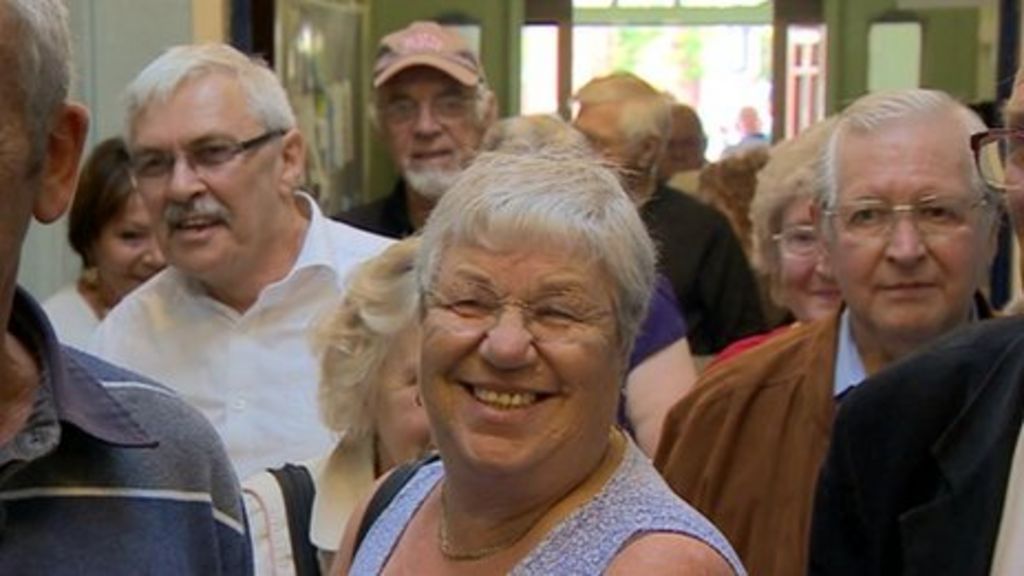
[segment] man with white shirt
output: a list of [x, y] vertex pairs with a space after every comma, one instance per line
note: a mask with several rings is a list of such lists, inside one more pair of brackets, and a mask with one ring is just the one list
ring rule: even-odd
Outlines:
[[318, 365], [306, 340], [310, 322], [323, 315], [342, 291], [346, 274], [357, 264], [378, 252], [390, 241], [325, 218], [312, 198], [298, 190], [304, 170], [305, 146], [282, 86], [269, 68], [226, 45], [206, 44], [171, 48], [145, 68], [127, 88], [125, 135], [135, 184], [155, 222], [156, 236], [170, 266], [112, 310], [98, 330], [94, 343], [98, 354], [168, 383], [209, 418], [223, 438], [240, 477], [263, 468], [306, 459], [328, 451], [335, 441], [318, 419], [315, 399]]
[[815, 213], [828, 261], [845, 303], [836, 315], [792, 328], [706, 372], [693, 391], [672, 409], [667, 419], [655, 463], [670, 485], [723, 530], [752, 574], [800, 575], [806, 567], [812, 508], [819, 469], [826, 453], [837, 403], [867, 376], [934, 343], [936, 339], [989, 313], [978, 293], [994, 253], [1001, 200], [979, 177], [971, 157], [969, 135], [985, 127], [971, 111], [940, 91], [909, 90], [863, 96], [841, 114], [821, 156], [821, 184]]
[[[817, 489], [811, 537], [810, 572], [814, 574], [1024, 574], [1024, 440], [1021, 435], [1024, 412], [1024, 320], [1019, 316], [985, 323], [957, 334], [934, 348], [872, 378], [847, 397], [837, 418], [831, 445]], [[1019, 70], [1013, 93], [1006, 107], [1007, 129], [979, 131], [970, 139], [981, 176], [988, 185], [1005, 192], [1019, 241], [1024, 234], [1024, 161], [1017, 152], [1024, 141], [1024, 74]]]

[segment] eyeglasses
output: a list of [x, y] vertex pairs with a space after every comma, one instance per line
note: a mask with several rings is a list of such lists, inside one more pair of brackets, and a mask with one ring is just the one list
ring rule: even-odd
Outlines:
[[819, 246], [817, 233], [814, 227], [809, 225], [798, 225], [788, 227], [773, 235], [772, 239], [779, 245], [780, 251], [784, 256], [801, 259], [817, 255]]
[[[434, 119], [439, 122], [450, 122], [467, 118], [472, 105], [472, 98], [465, 94], [443, 94], [431, 100], [427, 105]], [[402, 97], [383, 104], [380, 108], [383, 120], [390, 125], [402, 125], [410, 123], [419, 117], [421, 104], [412, 98]]]
[[428, 293], [425, 300], [428, 307], [439, 312], [441, 321], [452, 331], [468, 335], [479, 335], [490, 331], [498, 324], [500, 317], [510, 309], [517, 309], [522, 316], [523, 325], [536, 342], [576, 342], [590, 334], [612, 315], [609, 310], [578, 295], [556, 293], [534, 302], [525, 302], [510, 298], [502, 298], [486, 289], [479, 287], [464, 287], [445, 292], [437, 291]]
[[984, 181], [991, 186], [1001, 190], [1024, 187], [1024, 130], [1008, 129], [993, 129], [971, 135], [971, 146], [978, 171]]
[[[201, 139], [188, 145], [181, 153], [186, 163], [200, 178], [204, 178], [220, 169], [241, 154], [258, 148], [286, 133], [285, 129], [276, 129], [267, 131], [256, 137], [239, 142], [224, 138]], [[165, 185], [173, 172], [178, 160], [178, 154], [170, 151], [146, 149], [130, 154], [130, 171], [136, 188], [140, 190], [158, 188]]]
[[839, 205], [835, 208], [823, 210], [827, 216], [836, 220], [840, 229], [852, 237], [860, 240], [869, 241], [886, 239], [891, 231], [899, 214], [908, 214], [919, 233], [926, 237], [941, 237], [949, 235], [967, 225], [970, 214], [974, 209], [989, 204], [985, 198], [948, 198], [932, 197], [910, 204], [895, 205], [879, 200], [868, 200]]

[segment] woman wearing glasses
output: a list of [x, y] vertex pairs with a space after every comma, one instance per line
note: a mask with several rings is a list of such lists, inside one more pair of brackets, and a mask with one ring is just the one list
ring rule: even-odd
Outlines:
[[829, 315], [839, 307], [841, 298], [837, 285], [828, 270], [812, 220], [811, 211], [820, 186], [816, 172], [815, 162], [834, 125], [834, 120], [826, 120], [808, 128], [794, 139], [780, 143], [772, 149], [770, 160], [759, 173], [756, 192], [750, 208], [753, 236], [753, 263], [768, 286], [769, 293], [774, 303], [788, 311], [789, 319], [781, 329], [743, 339], [726, 348], [715, 359], [712, 366], [753, 347], [797, 322], [806, 323]]
[[[420, 351], [420, 388], [441, 461], [423, 465], [398, 490], [385, 481], [379, 491], [396, 493], [389, 503], [361, 508], [349, 521], [335, 573], [510, 574], [689, 573], [723, 574], [744, 573], [731, 548], [712, 525], [669, 491], [640, 450], [613, 424], [631, 345], [646, 311], [654, 280], [655, 250], [637, 212], [613, 173], [589, 158], [569, 153], [540, 152], [531, 154], [482, 153], [441, 199], [425, 227], [416, 266], [423, 299]], [[359, 526], [370, 525], [357, 545]]]

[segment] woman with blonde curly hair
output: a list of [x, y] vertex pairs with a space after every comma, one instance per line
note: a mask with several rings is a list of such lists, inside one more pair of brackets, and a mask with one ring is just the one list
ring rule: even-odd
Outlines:
[[[328, 566], [340, 541], [342, 529], [357, 502], [368, 493], [377, 477], [397, 465], [421, 456], [430, 442], [428, 425], [418, 397], [417, 370], [419, 331], [417, 314], [419, 299], [412, 267], [420, 241], [414, 237], [396, 243], [355, 270], [335, 311], [321, 321], [313, 333], [313, 345], [322, 362], [318, 398], [322, 420], [340, 436], [335, 449], [326, 457], [306, 464], [256, 474], [244, 483], [257, 574], [303, 574], [302, 555], [315, 557], [306, 563], [319, 569]], [[279, 479], [287, 471], [301, 468], [308, 470], [314, 492], [307, 522], [300, 522], [304, 535], [288, 534], [289, 522], [295, 523], [291, 509], [286, 509], [287, 522], [281, 520], [282, 508], [288, 508], [287, 482]], [[313, 547], [293, 549], [296, 536]]]
[[756, 191], [750, 206], [750, 218], [752, 234], [752, 263], [767, 286], [773, 303], [785, 310], [788, 316], [783, 327], [771, 332], [756, 335], [737, 341], [721, 352], [712, 364], [716, 364], [760, 343], [795, 322], [809, 322], [832, 313], [840, 304], [841, 296], [820, 248], [818, 236], [812, 220], [812, 205], [822, 184], [818, 176], [817, 165], [834, 125], [833, 120], [825, 120], [810, 127], [793, 139], [781, 143], [772, 148], [769, 161], [758, 174]]

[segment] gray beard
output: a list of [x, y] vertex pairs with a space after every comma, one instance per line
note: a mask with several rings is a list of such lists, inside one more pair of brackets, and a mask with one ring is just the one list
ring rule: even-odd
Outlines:
[[430, 200], [435, 201], [439, 200], [443, 195], [452, 185], [461, 172], [460, 170], [424, 169], [426, 170], [407, 170], [404, 175], [406, 181], [408, 185], [422, 196]]

